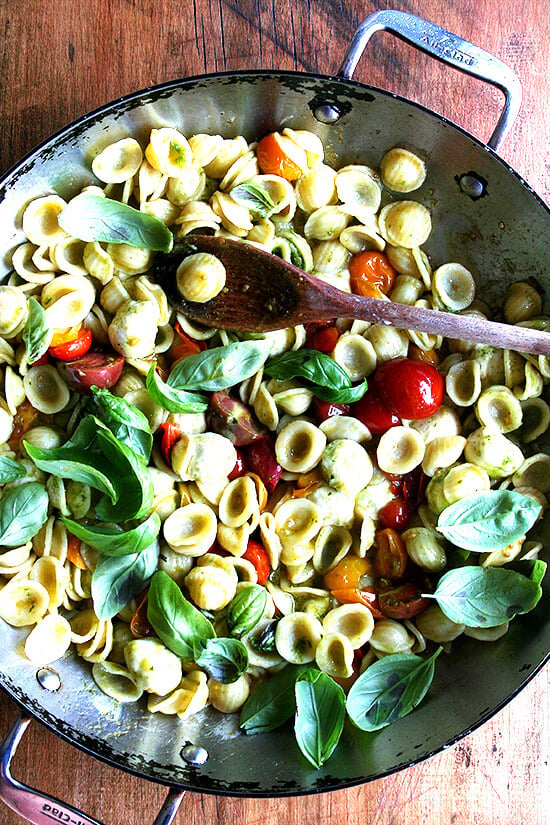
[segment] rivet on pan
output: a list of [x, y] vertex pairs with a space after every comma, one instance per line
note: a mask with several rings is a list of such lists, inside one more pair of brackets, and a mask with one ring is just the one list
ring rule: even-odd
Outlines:
[[44, 667], [37, 670], [36, 677], [39, 684], [43, 689], [49, 692], [55, 692], [61, 688], [61, 680], [59, 674], [55, 671], [46, 667]]
[[180, 753], [181, 756], [184, 761], [191, 765], [198, 766], [205, 764], [209, 756], [205, 748], [199, 745], [195, 745], [191, 743], [187, 743], [182, 749]]
[[486, 188], [487, 182], [474, 172], [468, 172], [458, 177], [459, 186], [463, 193], [476, 200], [482, 197], [486, 194]]
[[314, 116], [319, 121], [326, 124], [332, 124], [338, 121], [341, 117], [341, 113], [337, 107], [331, 104], [323, 104], [314, 109]]

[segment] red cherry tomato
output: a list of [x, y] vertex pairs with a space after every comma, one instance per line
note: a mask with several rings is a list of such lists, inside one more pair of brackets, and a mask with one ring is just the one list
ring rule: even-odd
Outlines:
[[329, 327], [315, 331], [313, 334], [306, 338], [306, 344], [307, 348], [317, 350], [326, 353], [331, 353], [334, 349], [339, 337], [338, 329], [334, 326], [329, 326]]
[[331, 595], [342, 604], [359, 603], [367, 606], [376, 619], [380, 619], [384, 618], [384, 614], [380, 611], [378, 603], [378, 597], [374, 587], [368, 587], [364, 588], [347, 588], [332, 590]]
[[267, 552], [261, 544], [253, 540], [249, 540], [246, 550], [242, 557], [251, 562], [256, 570], [259, 585], [265, 585], [271, 571], [271, 566]]
[[159, 427], [161, 438], [160, 450], [165, 462], [169, 465], [171, 465], [171, 453], [174, 446], [181, 436], [181, 428], [177, 424], [170, 422], [163, 422]]
[[421, 613], [430, 604], [430, 599], [421, 594], [431, 591], [431, 586], [426, 582], [411, 581], [397, 586], [382, 582], [377, 589], [379, 607], [384, 616], [395, 619], [409, 619]]
[[404, 530], [407, 526], [409, 522], [411, 514], [410, 508], [406, 501], [400, 498], [395, 498], [382, 507], [378, 514], [380, 524], [385, 528], [391, 528], [399, 532]]
[[81, 357], [90, 349], [92, 342], [92, 334], [89, 329], [82, 327], [75, 338], [71, 340], [56, 346], [50, 346], [48, 351], [49, 355], [59, 360], [66, 361]]
[[247, 472], [248, 468], [248, 464], [246, 458], [246, 454], [242, 448], [236, 448], [237, 456], [236, 462], [234, 467], [228, 477], [229, 481], [231, 481], [239, 477], [241, 477]]
[[247, 448], [246, 457], [249, 469], [260, 477], [269, 493], [273, 493], [279, 481], [282, 474], [282, 467], [277, 461], [272, 441], [269, 437], [265, 437], [260, 440], [256, 441]]
[[206, 416], [209, 429], [227, 438], [237, 447], [248, 445], [257, 440], [265, 437], [265, 430], [254, 417], [250, 408], [224, 391], [212, 392]]
[[350, 411], [350, 405], [346, 404], [340, 404], [323, 401], [315, 396], [312, 402], [312, 412], [318, 424], [319, 424], [331, 417], [341, 415], [347, 415]]
[[119, 380], [124, 364], [124, 359], [122, 355], [113, 352], [109, 353], [89, 352], [79, 358], [68, 361], [61, 361], [57, 368], [69, 386], [74, 390], [85, 395], [91, 394], [91, 387], [95, 386], [101, 389], [112, 387]]
[[445, 389], [444, 379], [435, 367], [425, 362], [407, 358], [402, 358], [388, 361], [378, 367], [373, 377], [375, 386], [384, 405], [389, 412], [403, 419], [409, 419], [413, 420], [426, 418], [435, 413], [442, 403]]
[[385, 579], [393, 580], [399, 580], [404, 576], [408, 561], [408, 556], [404, 542], [400, 535], [393, 528], [384, 528], [375, 532], [375, 545], [369, 558], [371, 558], [375, 575]]
[[34, 361], [32, 363], [30, 366], [41, 366], [49, 363], [49, 360], [48, 351], [41, 356], [41, 357]]
[[370, 386], [360, 400], [354, 403], [351, 407], [351, 414], [363, 423], [373, 435], [381, 435], [391, 428], [401, 424], [400, 418], [389, 411], [384, 405], [375, 387]]

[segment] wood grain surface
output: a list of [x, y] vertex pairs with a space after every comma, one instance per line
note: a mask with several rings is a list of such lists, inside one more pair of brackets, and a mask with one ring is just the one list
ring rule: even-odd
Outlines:
[[[159, 0], [0, 0], [0, 174], [52, 132], [93, 108], [119, 96], [150, 85], [198, 73], [251, 68], [304, 70], [329, 74], [337, 71], [354, 29], [365, 16], [379, 7], [378, 3], [343, 0], [195, 0], [191, 3]], [[187, 795], [175, 820], [179, 824], [293, 825], [297, 823], [365, 825], [545, 825], [550, 822], [548, 803], [550, 783], [550, 671], [547, 666], [530, 682], [523, 692], [491, 721], [450, 749], [399, 774], [353, 789], [313, 797], [265, 800]], [[523, 109], [500, 153], [546, 200], [550, 199], [548, 140], [550, 129], [548, 65], [550, 34], [546, 0], [399, 0], [382, 5], [418, 14], [489, 50], [515, 69], [524, 87]], [[153, 821], [166, 790], [117, 771], [90, 758], [33, 724], [19, 749], [14, 766], [15, 776], [66, 800], [108, 825], [139, 825]], [[449, 117], [486, 141], [491, 133], [502, 106], [502, 95], [493, 88], [436, 63], [386, 33], [376, 36], [358, 65], [355, 78], [399, 93]], [[4, 736], [17, 708], [0, 694], [0, 736]], [[18, 825], [23, 820], [0, 804], [1, 825]]]

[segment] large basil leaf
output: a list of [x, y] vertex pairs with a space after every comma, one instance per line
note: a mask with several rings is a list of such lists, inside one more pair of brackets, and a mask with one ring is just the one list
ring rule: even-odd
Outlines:
[[461, 548], [476, 552], [483, 552], [500, 549], [523, 537], [533, 525], [542, 510], [541, 506], [532, 499], [517, 492], [506, 490], [493, 490], [485, 493], [466, 497], [447, 507], [440, 513], [437, 528], [450, 542]]
[[266, 733], [280, 726], [293, 716], [296, 709], [295, 684], [298, 677], [307, 667], [303, 665], [287, 665], [284, 669], [270, 676], [269, 680], [260, 683], [252, 692], [241, 709], [239, 725], [246, 734]]
[[353, 387], [350, 378], [343, 368], [330, 356], [316, 350], [302, 349], [296, 351], [286, 352], [268, 361], [264, 368], [265, 373], [271, 377], [282, 380], [294, 378], [299, 378], [306, 381], [315, 394], [322, 400], [333, 403], [352, 403], [360, 399], [364, 394], [367, 388], [366, 380]]
[[0, 484], [4, 484], [26, 476], [26, 469], [22, 464], [8, 456], [0, 456]]
[[219, 682], [226, 684], [234, 682], [245, 672], [248, 665], [248, 653], [244, 644], [237, 639], [219, 638], [206, 639], [204, 646], [196, 660], [196, 664], [207, 672], [209, 676]]
[[149, 580], [157, 568], [159, 553], [158, 541], [154, 541], [151, 545], [138, 553], [117, 557], [110, 557], [106, 556], [100, 560], [92, 574], [91, 593], [95, 613], [101, 619], [109, 619], [114, 616], [145, 588]]
[[115, 503], [119, 496], [119, 491], [111, 479], [113, 468], [107, 459], [95, 452], [65, 445], [59, 448], [51, 449], [40, 448], [24, 441], [26, 452], [38, 468], [55, 476], [81, 482], [94, 488], [108, 496]]
[[308, 761], [316, 768], [321, 767], [332, 754], [339, 741], [344, 726], [346, 702], [344, 691], [329, 675], [314, 668], [310, 668], [299, 676], [295, 684], [296, 702], [295, 735], [300, 749]]
[[173, 235], [162, 221], [121, 202], [89, 193], [83, 193], [70, 200], [58, 217], [59, 225], [70, 235], [84, 241], [90, 242], [94, 241], [116, 243], [125, 243], [131, 246], [166, 252], [170, 252], [173, 246]]
[[185, 661], [194, 662], [201, 653], [207, 641], [215, 638], [215, 631], [210, 621], [186, 599], [177, 584], [163, 571], [157, 571], [153, 577], [149, 588], [147, 618], [164, 645]]
[[0, 545], [15, 547], [23, 544], [34, 537], [47, 519], [48, 513], [48, 495], [44, 485], [37, 482], [29, 482], [16, 487], [5, 492], [0, 500]]
[[258, 218], [265, 219], [270, 217], [277, 210], [278, 206], [273, 200], [265, 187], [251, 181], [236, 186], [230, 191], [230, 195], [233, 200], [240, 205], [248, 209]]
[[176, 413], [200, 413], [206, 411], [209, 401], [207, 397], [202, 394], [181, 389], [177, 389], [164, 382], [160, 376], [156, 371], [156, 367], [154, 363], [148, 372], [146, 380], [146, 387], [149, 394], [154, 401], [166, 410]]
[[243, 587], [237, 593], [230, 603], [228, 607], [226, 618], [226, 624], [231, 635], [238, 638], [253, 629], [263, 616], [267, 602], [267, 592], [264, 586], [252, 584]]
[[92, 387], [92, 394], [88, 401], [88, 406], [91, 412], [105, 424], [119, 441], [125, 444], [148, 461], [151, 454], [153, 439], [147, 417], [140, 410], [128, 403], [125, 399], [117, 397], [107, 389]]
[[264, 340], [237, 341], [226, 346], [213, 348], [186, 357], [177, 362], [167, 380], [169, 386], [176, 389], [195, 390], [210, 392], [226, 389], [254, 375], [265, 362], [269, 355], [271, 344]]
[[491, 627], [500, 625], [511, 619], [517, 614], [526, 613], [533, 609], [541, 598], [542, 592], [539, 581], [528, 578], [520, 573], [501, 567], [489, 567], [467, 566], [448, 571], [442, 576], [432, 597], [436, 599], [441, 609], [450, 620], [473, 627]]
[[403, 717], [413, 710], [423, 699], [432, 682], [435, 668], [435, 660], [442, 650], [440, 646], [429, 659], [423, 659], [417, 655], [403, 654], [392, 654], [384, 657], [368, 667], [352, 686], [348, 694], [346, 702], [347, 713], [354, 724], [361, 729], [367, 731], [376, 731]]
[[35, 298], [31, 296], [28, 303], [28, 316], [22, 334], [22, 338], [26, 348], [26, 360], [31, 365], [40, 358], [47, 350], [49, 346], [54, 332], [49, 328], [45, 311], [39, 302]]
[[124, 531], [116, 525], [101, 524], [83, 525], [71, 519], [62, 516], [61, 520], [69, 532], [83, 541], [99, 553], [113, 557], [139, 553], [146, 548], [157, 538], [162, 524], [157, 513], [153, 512], [145, 521], [130, 530]]

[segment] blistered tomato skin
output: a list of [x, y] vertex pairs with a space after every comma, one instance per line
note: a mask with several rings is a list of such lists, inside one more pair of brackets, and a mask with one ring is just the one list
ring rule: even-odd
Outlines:
[[425, 362], [407, 358], [390, 360], [378, 367], [373, 377], [375, 387], [383, 404], [389, 412], [403, 419], [412, 420], [427, 418], [437, 411], [443, 400], [445, 388], [444, 379], [435, 367]]
[[124, 357], [116, 353], [109, 353], [89, 352], [79, 358], [59, 362], [58, 369], [66, 382], [75, 391], [85, 395], [91, 394], [91, 389], [94, 385], [100, 389], [107, 389], [115, 385], [119, 379], [124, 365]]
[[265, 431], [254, 419], [251, 411], [247, 406], [224, 391], [218, 391], [211, 394], [209, 407], [206, 414], [209, 429], [227, 438], [237, 447], [246, 446], [265, 436]]
[[277, 462], [274, 449], [273, 444], [270, 438], [268, 436], [256, 441], [249, 446], [246, 451], [246, 460], [249, 469], [260, 477], [269, 493], [274, 491], [279, 481], [282, 474], [282, 466]]
[[350, 406], [347, 404], [339, 404], [331, 402], [326, 402], [314, 397], [312, 404], [312, 411], [317, 424], [320, 424], [329, 418], [341, 415], [348, 415], [350, 411]]
[[401, 419], [392, 413], [384, 406], [376, 388], [370, 385], [368, 389], [359, 401], [354, 403], [351, 407], [350, 413], [366, 426], [372, 435], [382, 435], [392, 427], [397, 426], [401, 424]]

